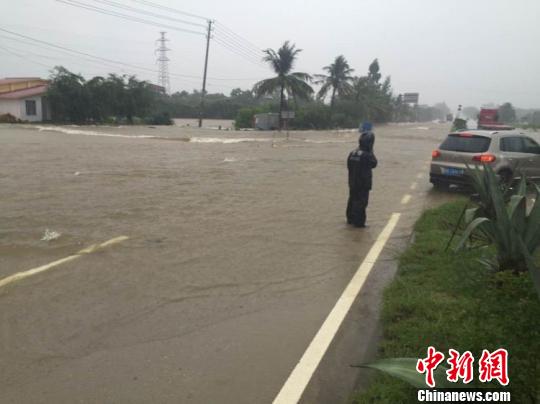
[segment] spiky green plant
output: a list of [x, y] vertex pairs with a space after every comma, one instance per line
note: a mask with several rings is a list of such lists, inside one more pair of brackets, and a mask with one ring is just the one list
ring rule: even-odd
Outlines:
[[[390, 358], [386, 359], [380, 359], [367, 364], [355, 365], [351, 367], [367, 368], [374, 369], [382, 372], [406, 382], [412, 386], [419, 389], [429, 388], [425, 380], [425, 375], [417, 371], [416, 367], [418, 360], [417, 358]], [[457, 382], [450, 382], [447, 377], [448, 368], [441, 364], [435, 369], [433, 374], [435, 383], [437, 388], [474, 388], [476, 383], [466, 384], [460, 380]]]
[[472, 235], [477, 235], [484, 239], [486, 245], [494, 245], [497, 255], [484, 258], [483, 263], [496, 270], [529, 271], [538, 294], [540, 297], [540, 271], [533, 258], [540, 244], [540, 186], [533, 184], [536, 196], [531, 210], [527, 213], [527, 179], [523, 176], [515, 188], [506, 188], [501, 186], [500, 180], [489, 165], [485, 165], [482, 169], [478, 167], [468, 170], [471, 183], [479, 197], [479, 206], [467, 210], [465, 215], [467, 226], [455, 250], [460, 250], [470, 246], [469, 240]]

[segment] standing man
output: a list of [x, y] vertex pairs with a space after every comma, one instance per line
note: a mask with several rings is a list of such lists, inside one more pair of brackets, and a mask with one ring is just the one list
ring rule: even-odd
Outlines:
[[372, 169], [377, 166], [377, 160], [373, 152], [375, 137], [372, 131], [372, 124], [366, 121], [362, 126], [359, 141], [359, 147], [351, 152], [347, 160], [349, 188], [349, 196], [346, 214], [348, 223], [361, 228], [366, 227], [366, 209], [368, 205], [369, 195], [372, 185]]

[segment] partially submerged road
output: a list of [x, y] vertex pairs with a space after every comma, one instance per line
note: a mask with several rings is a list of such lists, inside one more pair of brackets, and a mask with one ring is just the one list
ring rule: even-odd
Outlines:
[[[367, 229], [352, 229], [345, 224], [347, 189], [345, 161], [349, 151], [357, 145], [357, 132], [292, 132], [288, 141], [280, 134], [170, 128], [105, 128], [0, 126], [0, 189], [0, 280], [77, 254], [76, 258], [0, 286], [1, 323], [0, 384], [2, 403], [84, 402], [89, 403], [211, 403], [272, 403], [393, 214], [401, 214], [352, 307], [303, 393], [305, 402], [324, 402], [344, 398], [361, 373], [348, 366], [367, 358], [373, 351], [380, 292], [393, 275], [394, 266], [390, 263], [410, 236], [412, 224], [425, 206], [446, 200], [450, 196], [432, 191], [427, 179], [429, 154], [447, 134], [446, 125], [392, 125], [376, 128], [375, 151], [379, 161], [370, 202]], [[79, 254], [84, 248], [122, 237], [119, 242]], [[46, 229], [59, 234], [54, 240], [41, 240]]]

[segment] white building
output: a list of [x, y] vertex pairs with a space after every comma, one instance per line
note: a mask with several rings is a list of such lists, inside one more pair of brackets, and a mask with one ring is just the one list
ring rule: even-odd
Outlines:
[[47, 91], [47, 81], [39, 78], [6, 78], [0, 80], [0, 115], [10, 114], [19, 119], [25, 121], [37, 122], [46, 120], [50, 120], [50, 110], [45, 95]]

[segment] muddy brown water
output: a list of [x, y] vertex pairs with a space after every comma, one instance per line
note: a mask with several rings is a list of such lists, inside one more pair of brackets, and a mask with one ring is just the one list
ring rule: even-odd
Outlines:
[[[1, 318], [0, 385], [5, 402], [118, 402], [270, 402], [332, 307], [392, 212], [404, 214], [396, 237], [406, 237], [421, 210], [455, 196], [431, 191], [426, 164], [432, 151], [446, 135], [448, 127], [437, 123], [376, 126], [376, 153], [379, 161], [368, 211], [369, 228], [363, 231], [347, 227], [344, 216], [347, 193], [345, 160], [349, 151], [357, 145], [357, 131], [291, 132], [288, 140], [285, 133], [200, 129], [190, 127], [89, 127], [38, 125], [0, 125], [0, 278], [39, 266], [74, 253], [85, 247], [125, 234], [130, 240], [0, 289]], [[61, 234], [51, 241], [41, 240], [47, 229]], [[413, 195], [409, 205], [400, 204], [404, 193]]]

